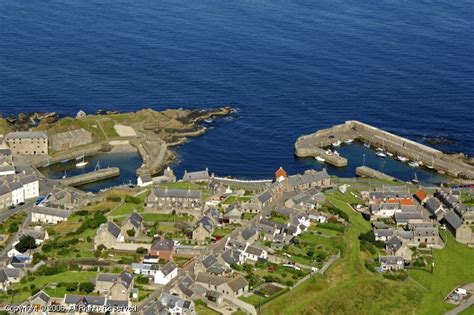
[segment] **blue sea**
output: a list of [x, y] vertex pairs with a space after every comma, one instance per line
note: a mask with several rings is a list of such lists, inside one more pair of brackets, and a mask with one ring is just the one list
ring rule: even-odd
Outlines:
[[[297, 136], [349, 120], [356, 119], [418, 141], [423, 141], [424, 137], [445, 137], [455, 142], [437, 148], [474, 154], [474, 0], [407, 1], [331, 0], [303, 1], [262, 0], [210, 1], [91, 0], [25, 1], [1, 0], [0, 5], [0, 110], [3, 114], [39, 111], [55, 111], [63, 115], [74, 114], [81, 108], [90, 113], [102, 108], [129, 111], [150, 107], [158, 110], [173, 107], [198, 108], [228, 105], [240, 109], [232, 120], [222, 120], [212, 124], [208, 133], [179, 148], [180, 163], [174, 166], [178, 174], [207, 167], [218, 175], [230, 175], [248, 178], [269, 178], [280, 164], [290, 173], [323, 166], [312, 159], [294, 158], [293, 144]], [[380, 161], [368, 153], [367, 164], [409, 180], [414, 171], [391, 160]], [[354, 160], [349, 167], [342, 169], [327, 168], [331, 174], [352, 175], [355, 164], [361, 164], [363, 148], [356, 146], [341, 149]], [[419, 171], [424, 179], [435, 175]]]

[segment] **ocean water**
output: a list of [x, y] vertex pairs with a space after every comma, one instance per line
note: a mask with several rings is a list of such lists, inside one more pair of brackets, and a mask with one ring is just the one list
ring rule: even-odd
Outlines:
[[[333, 0], [303, 1], [264, 0], [208, 1], [92, 0], [23, 1], [1, 0], [0, 5], [0, 110], [3, 114], [36, 111], [56, 111], [62, 114], [74, 114], [81, 108], [91, 113], [100, 108], [128, 111], [149, 107], [160, 110], [170, 107], [198, 108], [230, 105], [240, 109], [234, 118], [213, 123], [208, 133], [179, 148], [180, 163], [174, 167], [178, 173], [207, 167], [217, 174], [253, 178], [269, 178], [280, 164], [290, 173], [323, 166], [312, 159], [295, 159], [292, 146], [297, 136], [352, 119], [356, 119], [418, 141], [430, 136], [450, 138], [455, 142], [438, 148], [474, 154], [474, 17], [474, 0], [407, 1]], [[409, 167], [367, 157], [367, 163], [408, 180], [415, 174]], [[355, 162], [343, 169], [327, 168], [331, 174], [353, 175], [353, 164], [362, 159], [362, 147], [341, 148]], [[435, 176], [420, 170], [423, 179]]]

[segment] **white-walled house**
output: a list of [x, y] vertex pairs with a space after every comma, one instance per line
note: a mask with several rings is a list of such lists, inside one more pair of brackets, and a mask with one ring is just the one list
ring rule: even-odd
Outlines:
[[71, 211], [52, 208], [39, 206], [37, 206], [32, 208], [32, 216], [31, 221], [34, 223], [39, 223], [56, 224], [63, 221], [67, 221], [68, 217], [71, 215]]
[[24, 177], [20, 178], [20, 182], [23, 186], [24, 195], [24, 199], [30, 199], [39, 197], [39, 182], [37, 178], [33, 175], [29, 175]]
[[16, 206], [17, 205], [24, 202], [25, 198], [24, 197], [24, 192], [22, 184], [18, 181], [15, 181], [7, 184], [11, 190], [12, 204]]
[[177, 276], [178, 270], [177, 266], [174, 263], [170, 261], [161, 268], [155, 274], [154, 281], [155, 283], [164, 285], [168, 284], [171, 280]]

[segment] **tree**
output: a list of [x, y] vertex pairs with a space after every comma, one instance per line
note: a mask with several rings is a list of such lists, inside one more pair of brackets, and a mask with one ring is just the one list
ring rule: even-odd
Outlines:
[[15, 224], [10, 225], [10, 228], [9, 226], [8, 232], [11, 234], [17, 232], [19, 230], [18, 226], [19, 225], [15, 223]]
[[147, 250], [145, 248], [141, 247], [140, 247], [136, 249], [136, 253], [139, 254], [145, 254]]
[[66, 284], [66, 290], [70, 292], [76, 291], [78, 287], [78, 283], [76, 282], [71, 282]]
[[92, 283], [88, 282], [83, 282], [79, 284], [79, 287], [80, 291], [88, 293], [94, 292], [92, 291], [96, 288], [95, 287]]
[[133, 228], [126, 231], [126, 232], [129, 237], [131, 237], [135, 236], [135, 232], [136, 233], [134, 229]]
[[25, 235], [21, 237], [19, 241], [16, 245], [15, 248], [21, 253], [23, 253], [27, 251], [28, 250], [33, 249], [37, 247], [35, 239], [31, 236], [27, 235]]

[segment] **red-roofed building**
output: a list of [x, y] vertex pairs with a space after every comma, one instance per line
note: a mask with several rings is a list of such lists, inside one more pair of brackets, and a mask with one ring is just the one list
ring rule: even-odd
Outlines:
[[415, 197], [419, 202], [423, 203], [427, 198], [427, 196], [425, 192], [421, 189], [417, 190], [415, 194]]
[[275, 173], [275, 181], [279, 181], [278, 182], [285, 180], [288, 176], [285, 170], [280, 166], [280, 167]]
[[404, 206], [412, 205], [414, 204], [412, 199], [410, 198], [389, 198], [387, 201], [387, 203], [395, 204], [397, 203], [401, 205], [406, 205]]

